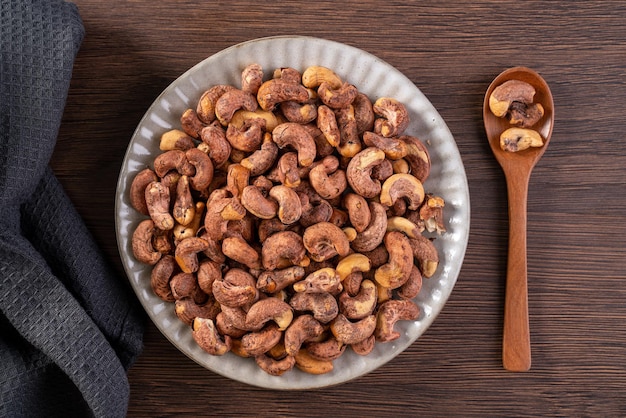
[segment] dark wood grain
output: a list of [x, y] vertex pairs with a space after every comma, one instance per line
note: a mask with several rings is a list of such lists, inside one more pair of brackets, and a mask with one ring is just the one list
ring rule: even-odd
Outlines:
[[[624, 106], [626, 93], [626, 3], [614, 1], [440, 1], [434, 6], [430, 2], [370, 1], [263, 2], [235, 1], [113, 1], [77, 0], [87, 33], [76, 62], [66, 110], [52, 166], [121, 280], [126, 282], [118, 253], [114, 225], [114, 203], [117, 178], [128, 141], [143, 114], [162, 89], [198, 61], [233, 44], [258, 37], [289, 34], [317, 36], [349, 44], [373, 53], [400, 70], [424, 92], [446, 121], [457, 142], [467, 172], [471, 197], [471, 233], [465, 261], [455, 288], [442, 313], [428, 331], [405, 352], [380, 369], [351, 382], [326, 389], [281, 392], [260, 389], [223, 378], [195, 364], [168, 342], [151, 323], [147, 325], [144, 352], [130, 372], [131, 396], [128, 416], [398, 416], [626, 416], [626, 223]], [[502, 369], [501, 348], [508, 226], [505, 179], [489, 148], [482, 123], [482, 100], [490, 81], [504, 69], [522, 64], [539, 72], [553, 89], [556, 119], [550, 146], [531, 176], [528, 199], [528, 290], [533, 365], [528, 373], [512, 373]]]

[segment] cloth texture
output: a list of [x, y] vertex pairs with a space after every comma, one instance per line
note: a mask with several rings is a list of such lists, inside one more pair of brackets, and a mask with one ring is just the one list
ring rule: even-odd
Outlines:
[[0, 417], [86, 417], [123, 417], [127, 413], [129, 394], [127, 372], [141, 351], [144, 319], [137, 302], [120, 277], [108, 266], [94, 240], [49, 166], [62, 118], [75, 59], [85, 34], [82, 21], [75, 5], [59, 0], [0, 0]]

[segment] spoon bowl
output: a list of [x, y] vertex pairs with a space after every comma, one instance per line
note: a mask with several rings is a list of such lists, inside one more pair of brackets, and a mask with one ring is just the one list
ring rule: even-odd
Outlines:
[[[528, 186], [532, 170], [546, 150], [550, 140], [554, 123], [554, 107], [553, 98], [549, 87], [543, 78], [536, 72], [526, 67], [515, 67], [506, 70], [497, 76], [487, 89], [483, 106], [483, 117], [486, 134], [493, 154], [501, 166], [506, 179], [508, 200], [509, 228], [509, 238], [506, 279], [502, 353], [503, 368], [513, 371], [526, 371], [530, 369], [531, 361], [530, 335], [528, 313], [527, 270], [527, 242], [526, 238]], [[541, 147], [532, 147], [522, 151], [514, 152], [503, 150], [500, 145], [500, 134], [511, 126], [508, 119], [495, 116], [489, 108], [489, 97], [495, 88], [508, 80], [518, 80], [531, 84], [535, 89], [534, 102], [543, 105], [544, 115], [532, 128], [542, 136], [544, 143]]]

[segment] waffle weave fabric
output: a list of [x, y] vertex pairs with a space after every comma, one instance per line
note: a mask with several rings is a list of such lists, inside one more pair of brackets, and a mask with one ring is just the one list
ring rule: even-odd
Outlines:
[[143, 317], [138, 310], [138, 305], [121, 278], [106, 264], [101, 252], [49, 166], [61, 122], [75, 59], [84, 36], [84, 28], [76, 6], [60, 0], [0, 0], [0, 417], [71, 416], [122, 417], [126, 415], [129, 395], [127, 372], [142, 349]]

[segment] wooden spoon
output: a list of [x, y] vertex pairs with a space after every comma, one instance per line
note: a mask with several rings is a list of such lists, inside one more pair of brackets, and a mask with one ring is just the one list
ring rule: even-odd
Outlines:
[[[485, 129], [491, 148], [505, 175], [508, 195], [509, 221], [509, 239], [503, 334], [502, 359], [504, 368], [513, 371], [526, 371], [530, 369], [531, 363], [530, 333], [529, 329], [527, 283], [527, 200], [529, 180], [532, 170], [545, 151], [551, 138], [554, 121], [554, 107], [552, 94], [545, 80], [533, 70], [523, 67], [514, 67], [506, 70], [496, 77], [486, 92], [483, 108], [483, 116]], [[536, 91], [533, 102], [541, 103], [544, 108], [544, 116], [532, 129], [538, 131], [544, 140], [544, 145], [517, 152], [504, 151], [500, 146], [500, 134], [511, 126], [506, 118], [497, 117], [489, 110], [489, 98], [494, 88], [511, 79], [524, 81], [532, 85]]]

